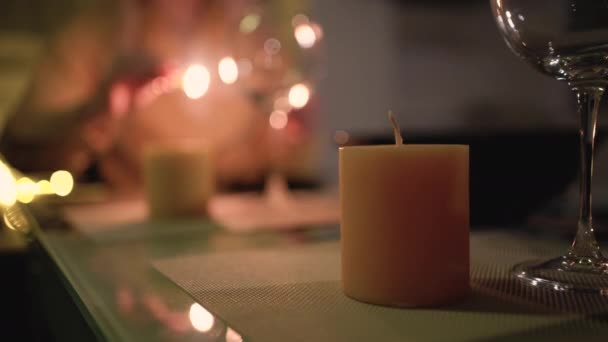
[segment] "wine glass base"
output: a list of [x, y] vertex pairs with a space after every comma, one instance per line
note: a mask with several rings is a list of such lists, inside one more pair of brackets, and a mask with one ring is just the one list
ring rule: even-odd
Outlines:
[[529, 261], [518, 264], [513, 267], [512, 272], [517, 278], [531, 286], [542, 288], [548, 288], [558, 291], [572, 291], [593, 292], [608, 296], [608, 259], [604, 258], [575, 257], [567, 255], [548, 260], [540, 261]]

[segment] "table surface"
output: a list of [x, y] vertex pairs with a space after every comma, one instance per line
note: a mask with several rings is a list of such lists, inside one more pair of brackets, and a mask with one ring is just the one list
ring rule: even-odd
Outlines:
[[[35, 229], [35, 235], [60, 271], [72, 296], [82, 307], [82, 311], [97, 336], [110, 341], [235, 341], [248, 340], [236, 329], [219, 317], [214, 317], [190, 295], [155, 269], [151, 264], [159, 260], [204, 253], [241, 251], [262, 248], [306, 245], [339, 240], [338, 227], [293, 230], [280, 232], [264, 232], [232, 233], [206, 219], [189, 219], [166, 221], [152, 221], [140, 218], [132, 219], [124, 218], [125, 224], [114, 222], [105, 226], [101, 224], [97, 229], [49, 230]], [[93, 225], [84, 214], [75, 225]], [[555, 336], [569, 339], [568, 330], [562, 327]], [[603, 335], [608, 331], [602, 322], [600, 331]], [[211, 315], [212, 327], [205, 327]], [[501, 336], [496, 340], [507, 340], [510, 336]], [[522, 336], [513, 336], [516, 340]]]
[[[152, 261], [169, 257], [198, 253], [206, 251], [227, 251], [276, 246], [299, 245], [338, 239], [337, 226], [319, 229], [276, 232], [263, 232], [232, 233], [206, 219], [189, 219], [166, 221], [152, 221], [141, 217], [140, 205], [128, 202], [119, 204], [100, 205], [96, 211], [94, 206], [74, 206], [77, 212], [69, 211], [76, 229], [64, 230], [34, 229], [36, 237], [59, 270], [71, 295], [82, 306], [81, 310], [97, 336], [112, 341], [238, 341], [243, 339], [220, 318], [215, 316], [212, 331], [201, 332], [194, 327], [197, 313], [203, 310], [192, 297], [152, 267]], [[125, 208], [131, 214], [116, 212], [115, 207]], [[96, 216], [95, 221], [87, 221]], [[99, 213], [110, 215], [105, 217]]]

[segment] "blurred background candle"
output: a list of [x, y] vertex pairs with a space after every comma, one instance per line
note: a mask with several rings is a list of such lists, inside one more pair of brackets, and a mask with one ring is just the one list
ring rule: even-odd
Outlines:
[[214, 186], [212, 169], [208, 151], [199, 144], [179, 143], [167, 145], [159, 145], [148, 148], [145, 154], [144, 169], [144, 183], [150, 216], [159, 218], [166, 217], [193, 216], [207, 214], [207, 204], [213, 192]]
[[[0, 65], [5, 72], [0, 75], [0, 152], [8, 165], [36, 181], [35, 175], [67, 170], [77, 183], [102, 183], [110, 194], [143, 190], [143, 146], [170, 139], [203, 139], [217, 158], [215, 162], [218, 191], [262, 190], [269, 175], [281, 174], [291, 188], [337, 184], [337, 145], [387, 143], [386, 125], [368, 114], [386, 105], [405, 113], [411, 140], [420, 143], [460, 143], [474, 145], [475, 160], [471, 190], [477, 200], [471, 203], [473, 224], [519, 226], [546, 207], [559, 214], [576, 211], [576, 205], [555, 197], [564, 192], [576, 173], [577, 123], [568, 96], [554, 96], [568, 90], [550, 79], [529, 72], [503, 45], [484, 1], [458, 0], [456, 13], [452, 1], [376, 1], [353, 4], [345, 0], [332, 2], [316, 0], [260, 1], [183, 0], [178, 1], [36, 0], [30, 2], [2, 0], [3, 25], [0, 29]], [[594, 205], [599, 206], [597, 221], [608, 206], [608, 183], [599, 177]], [[598, 157], [598, 175], [608, 166], [608, 158]], [[493, 180], [505, 177], [518, 178], [515, 184], [498, 183]], [[35, 188], [24, 180], [19, 187], [29, 194]], [[441, 26], [458, 28], [450, 31], [436, 29]], [[281, 140], [274, 139], [280, 130]]]
[[441, 304], [463, 297], [469, 291], [469, 147], [464, 145], [397, 145], [341, 147], [339, 151], [339, 176], [341, 216], [342, 278], [345, 294], [353, 298], [370, 303], [399, 306], [425, 306]]

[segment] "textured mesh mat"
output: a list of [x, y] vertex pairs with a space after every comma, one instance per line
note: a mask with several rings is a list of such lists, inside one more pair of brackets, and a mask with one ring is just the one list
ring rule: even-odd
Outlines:
[[445, 307], [429, 309], [397, 309], [364, 304], [345, 297], [342, 292], [339, 279], [339, 246], [336, 242], [311, 246], [185, 256], [157, 261], [155, 267], [190, 294], [204, 306], [245, 336], [246, 340], [263, 341], [457, 341], [478, 340], [499, 341], [512, 339], [533, 341], [546, 338], [553, 340], [608, 340], [608, 298], [593, 294], [577, 294], [530, 288], [509, 276], [508, 271], [513, 264], [524, 260], [557, 255], [564, 251], [566, 246], [560, 243], [546, 243], [494, 233], [475, 234], [471, 240], [473, 293], [463, 302]]

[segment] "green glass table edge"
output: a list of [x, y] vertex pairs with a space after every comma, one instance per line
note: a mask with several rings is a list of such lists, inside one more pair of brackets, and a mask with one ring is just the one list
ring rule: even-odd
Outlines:
[[77, 272], [72, 272], [69, 266], [62, 259], [60, 249], [53, 247], [40, 227], [36, 227], [33, 231], [35, 238], [40, 244], [51, 259], [56, 268], [58, 275], [62, 282], [90, 328], [100, 340], [115, 341], [126, 341], [128, 337], [120, 333], [120, 329], [111, 328], [118, 325], [112, 324], [108, 316], [103, 314], [101, 309], [102, 305], [97, 297], [97, 303], [93, 305], [86, 303], [87, 299], [96, 298], [85, 291], [87, 281], [78, 280]]
[[[51, 271], [57, 276], [64, 286], [87, 325], [95, 336], [100, 340], [104, 338], [103, 330], [98, 327], [98, 322], [92, 315], [90, 310], [78, 294], [80, 291], [75, 286], [74, 278], [63, 263], [59, 262], [58, 251], [51, 247], [44, 234], [39, 221], [33, 214], [28, 206], [17, 203], [9, 207], [0, 207], [0, 212], [6, 225], [7, 215], [16, 215], [16, 221], [12, 222], [10, 229], [14, 233], [21, 234], [27, 240], [32, 240], [37, 242], [41, 248], [42, 252], [49, 256], [52, 260], [53, 268]], [[4, 228], [1, 224], [0, 228]]]
[[[57, 269], [69, 294], [83, 314], [85, 320], [99, 340], [116, 341], [135, 341], [142, 340], [141, 331], [137, 327], [121, 321], [103, 299], [103, 295], [96, 295], [97, 291], [88, 289], [100, 289], [100, 286], [86, 276], [78, 276], [78, 264], [71, 261], [70, 255], [62, 252], [62, 244], [53, 241], [53, 236], [47, 236], [43, 231], [38, 231], [38, 239], [51, 258]], [[199, 302], [182, 288], [156, 270], [151, 264], [151, 260], [147, 260], [146, 266], [155, 274], [154, 281], [158, 285], [170, 289], [170, 293], [165, 293], [166, 298], [170, 298], [172, 302], [179, 302], [191, 304], [197, 303], [204, 307], [204, 303]], [[155, 328], [160, 328], [161, 333], [155, 332], [143, 339], [148, 341], [153, 340], [174, 340], [174, 337], [160, 335], [168, 328], [156, 322]], [[245, 338], [242, 334], [230, 326], [220, 317], [213, 314], [215, 325], [225, 333], [229, 328]], [[199, 336], [201, 340], [219, 340], [220, 336], [213, 337], [207, 336]], [[175, 336], [176, 339], [189, 340], [188, 336]]]

